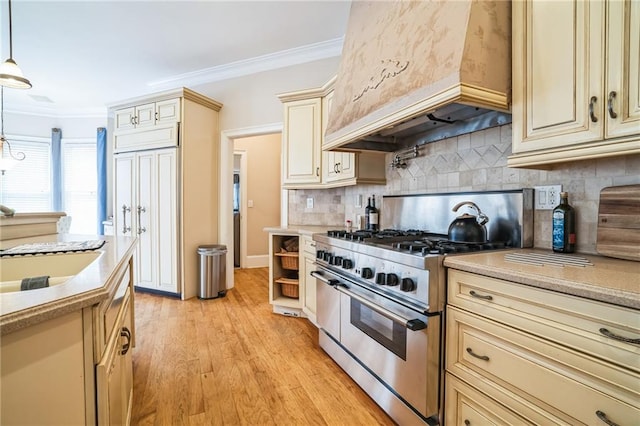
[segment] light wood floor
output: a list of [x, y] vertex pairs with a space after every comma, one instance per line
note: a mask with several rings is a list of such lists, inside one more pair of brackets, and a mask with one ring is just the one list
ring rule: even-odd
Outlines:
[[134, 389], [132, 425], [225, 425], [394, 425], [393, 421], [317, 346], [318, 331], [308, 320], [274, 314], [268, 302], [268, 268], [239, 270], [235, 271], [235, 287], [223, 298], [202, 301], [197, 299], [185, 301], [136, 292], [136, 346], [133, 353]]

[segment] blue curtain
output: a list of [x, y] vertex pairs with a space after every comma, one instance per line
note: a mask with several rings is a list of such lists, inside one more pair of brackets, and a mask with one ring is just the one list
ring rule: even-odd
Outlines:
[[107, 133], [106, 128], [101, 127], [97, 129], [97, 147], [96, 151], [97, 155], [97, 181], [98, 223], [98, 235], [104, 235], [104, 227], [103, 222], [107, 217]]
[[62, 170], [62, 150], [61, 145], [62, 133], [60, 128], [52, 128], [51, 158], [52, 176], [53, 211], [59, 212], [64, 211], [63, 199]]

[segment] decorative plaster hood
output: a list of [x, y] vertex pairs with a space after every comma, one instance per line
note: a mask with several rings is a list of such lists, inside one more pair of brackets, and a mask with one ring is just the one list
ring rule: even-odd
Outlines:
[[510, 122], [511, 62], [511, 9], [509, 0], [430, 0], [412, 1], [396, 0], [392, 1], [354, 1], [352, 5], [323, 149], [342, 151], [358, 151], [362, 150], [393, 151]]

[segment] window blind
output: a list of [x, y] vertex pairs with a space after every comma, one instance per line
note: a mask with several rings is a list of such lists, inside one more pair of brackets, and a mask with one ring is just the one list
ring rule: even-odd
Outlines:
[[96, 142], [88, 142], [66, 141], [62, 139], [62, 174], [63, 202], [64, 210], [71, 219], [70, 233], [79, 234], [95, 234], [97, 217], [97, 183], [96, 160]]
[[[19, 212], [47, 212], [52, 210], [50, 142], [35, 140], [16, 140], [9, 138], [13, 153], [22, 152], [27, 156], [21, 161], [12, 160], [12, 168], [0, 176], [1, 184], [0, 203]], [[3, 150], [3, 160], [11, 161], [6, 144]]]

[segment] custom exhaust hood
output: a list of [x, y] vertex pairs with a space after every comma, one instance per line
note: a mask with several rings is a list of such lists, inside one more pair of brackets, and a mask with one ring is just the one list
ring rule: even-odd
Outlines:
[[431, 0], [411, 1], [398, 0], [394, 1], [353, 1], [333, 97], [323, 149], [339, 151], [396, 151], [429, 142], [511, 122], [510, 108], [511, 82], [511, 9], [509, 0]]

